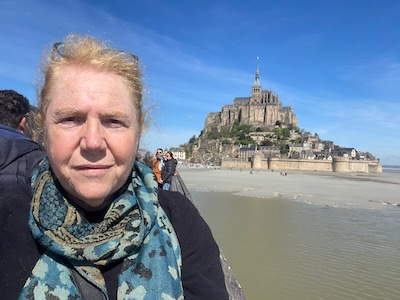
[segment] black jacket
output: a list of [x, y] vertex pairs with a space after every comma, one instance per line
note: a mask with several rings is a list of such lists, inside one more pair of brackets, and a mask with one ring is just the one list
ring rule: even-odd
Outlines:
[[161, 176], [163, 181], [163, 183], [171, 183], [172, 179], [173, 174], [174, 175], [176, 168], [177, 164], [177, 160], [173, 158], [169, 159], [171, 160], [166, 160], [163, 167], [161, 172]]
[[26, 274], [26, 267], [30, 262], [29, 252], [23, 255], [17, 257], [15, 249], [36, 247], [32, 239], [27, 223], [31, 197], [30, 180], [32, 172], [35, 166], [45, 157], [45, 153], [39, 149], [38, 145], [23, 134], [18, 131], [4, 125], [0, 125], [0, 287], [0, 293], [2, 299], [6, 294], [6, 299], [17, 299], [18, 295], [14, 290], [16, 285], [21, 286], [25, 280], [23, 278]]
[[15, 191], [17, 187], [23, 189], [30, 197], [30, 178], [34, 168], [45, 156], [45, 154], [36, 143], [20, 132], [7, 126], [0, 124], [0, 195], [8, 190]]

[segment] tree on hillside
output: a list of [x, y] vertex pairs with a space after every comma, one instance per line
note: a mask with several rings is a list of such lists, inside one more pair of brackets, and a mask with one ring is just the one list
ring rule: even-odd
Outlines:
[[194, 134], [189, 140], [188, 144], [189, 143], [194, 143], [196, 141], [196, 137]]
[[288, 128], [283, 128], [282, 127], [281, 132], [282, 137], [289, 138], [290, 136], [290, 129]]
[[264, 140], [259, 144], [262, 146], [271, 146], [274, 144], [269, 140]]

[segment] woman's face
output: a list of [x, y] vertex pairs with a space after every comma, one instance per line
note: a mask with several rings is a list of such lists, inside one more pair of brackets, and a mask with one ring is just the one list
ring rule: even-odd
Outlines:
[[136, 155], [139, 136], [137, 115], [133, 104], [136, 100], [121, 77], [113, 73], [85, 66], [72, 65], [62, 68], [60, 73], [52, 79], [48, 97], [50, 101], [45, 118], [46, 146], [52, 170], [62, 186], [77, 204], [85, 209], [93, 210], [103, 208], [112, 200], [110, 196], [120, 188], [126, 181], [132, 169]]

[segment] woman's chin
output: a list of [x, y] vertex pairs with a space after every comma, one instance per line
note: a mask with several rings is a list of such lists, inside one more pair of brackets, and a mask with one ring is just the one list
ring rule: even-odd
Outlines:
[[90, 198], [86, 195], [80, 195], [80, 197], [73, 197], [72, 201], [76, 202], [74, 203], [85, 210], [89, 211], [93, 211], [102, 209], [108, 205], [110, 201], [107, 201], [105, 196], [99, 197], [101, 196], [94, 197], [93, 194]]

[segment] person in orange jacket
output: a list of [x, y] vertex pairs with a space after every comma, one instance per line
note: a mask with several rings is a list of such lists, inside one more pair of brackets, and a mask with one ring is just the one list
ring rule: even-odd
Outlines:
[[163, 150], [160, 148], [158, 148], [156, 154], [151, 158], [150, 162], [150, 166], [156, 176], [156, 178], [160, 188], [162, 187], [161, 171], [163, 166], [164, 166], [164, 161]]

